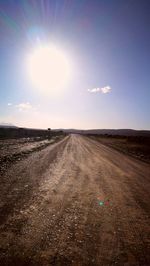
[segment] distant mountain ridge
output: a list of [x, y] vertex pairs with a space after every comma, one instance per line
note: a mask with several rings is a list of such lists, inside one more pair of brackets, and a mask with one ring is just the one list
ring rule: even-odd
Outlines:
[[10, 123], [1, 122], [0, 124], [0, 128], [18, 128], [18, 127]]

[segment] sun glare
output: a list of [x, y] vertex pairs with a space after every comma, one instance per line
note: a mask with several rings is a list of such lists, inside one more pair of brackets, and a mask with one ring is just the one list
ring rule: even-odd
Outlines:
[[71, 70], [69, 62], [65, 54], [64, 53], [53, 46], [43, 46], [33, 51], [29, 56], [27, 62], [27, 68], [29, 76], [34, 86], [47, 92], [51, 92], [52, 91], [56, 92], [60, 89], [64, 88], [68, 81], [69, 81], [70, 77]]

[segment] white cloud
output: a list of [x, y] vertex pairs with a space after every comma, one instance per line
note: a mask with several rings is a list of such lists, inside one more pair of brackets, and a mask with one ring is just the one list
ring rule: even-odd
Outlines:
[[11, 106], [12, 106], [12, 103], [9, 103], [6, 105]]
[[111, 87], [109, 86], [104, 86], [106, 87], [98, 88], [88, 89], [88, 92], [93, 93], [99, 93], [97, 92], [104, 93], [105, 94], [110, 92], [111, 91]]
[[27, 111], [33, 109], [32, 105], [28, 102], [24, 103], [21, 103], [17, 105], [14, 106], [21, 111]]
[[102, 88], [101, 89], [102, 93], [109, 93], [111, 91], [111, 87], [110, 86], [106, 86]]

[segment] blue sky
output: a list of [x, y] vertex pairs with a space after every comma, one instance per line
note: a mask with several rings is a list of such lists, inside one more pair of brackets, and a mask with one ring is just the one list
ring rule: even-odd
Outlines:
[[[80, 128], [84, 129], [93, 128], [121, 128], [150, 129], [150, 121], [149, 117], [150, 111], [150, 24], [150, 1], [126, 0], [78, 0], [72, 1], [70, 0], [40, 1], [32, 0], [0, 0], [0, 122], [5, 122], [12, 123], [19, 126], [42, 128]], [[52, 43], [63, 50], [68, 55], [72, 65], [72, 77], [66, 85], [64, 89], [55, 95], [50, 91], [46, 94], [34, 87], [26, 72], [25, 61], [26, 56], [32, 49], [36, 48], [39, 41], [42, 45]]]

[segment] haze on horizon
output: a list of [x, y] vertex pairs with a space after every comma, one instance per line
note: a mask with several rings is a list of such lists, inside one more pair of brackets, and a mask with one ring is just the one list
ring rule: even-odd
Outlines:
[[149, 51], [150, 43], [150, 19], [149, 15], [150, 9], [150, 1], [115, 0], [110, 2], [102, 0], [87, 1], [83, 0], [67, 1], [63, 0], [43, 1], [26, 0], [18, 1], [0, 1], [0, 118], [0, 122], [11, 123], [18, 126], [41, 128], [76, 128], [80, 129], [117, 128], [150, 129], [150, 106], [149, 102], [150, 96], [150, 55]]

